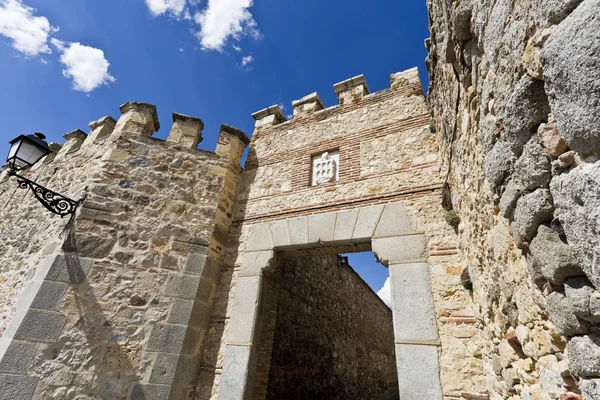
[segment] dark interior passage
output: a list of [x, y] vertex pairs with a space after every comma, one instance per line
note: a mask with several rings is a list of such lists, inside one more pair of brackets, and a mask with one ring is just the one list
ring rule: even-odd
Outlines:
[[276, 268], [265, 276], [264, 301], [262, 305], [259, 355], [254, 398], [274, 400], [289, 399], [349, 399], [376, 400], [398, 391], [397, 375], [395, 361], [392, 316], [391, 311], [350, 266], [339, 266], [338, 256], [307, 257], [280, 259]]

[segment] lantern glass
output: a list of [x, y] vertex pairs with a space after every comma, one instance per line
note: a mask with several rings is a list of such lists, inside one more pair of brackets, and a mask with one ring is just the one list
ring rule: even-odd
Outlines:
[[34, 135], [22, 135], [18, 137], [10, 142], [11, 146], [7, 160], [10, 167], [16, 171], [28, 168], [32, 166], [45, 156], [52, 152], [44, 140], [45, 136], [37, 133]]

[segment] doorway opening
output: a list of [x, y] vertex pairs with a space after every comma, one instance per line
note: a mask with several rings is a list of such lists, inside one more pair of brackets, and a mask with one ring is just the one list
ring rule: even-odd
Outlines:
[[399, 391], [395, 357], [392, 312], [368, 284], [384, 286], [386, 271], [368, 271], [375, 268], [385, 270], [384, 266], [376, 264], [373, 253], [342, 255], [304, 255], [279, 253], [274, 267], [264, 271], [257, 352], [257, 363], [253, 399], [368, 399], [377, 400]]

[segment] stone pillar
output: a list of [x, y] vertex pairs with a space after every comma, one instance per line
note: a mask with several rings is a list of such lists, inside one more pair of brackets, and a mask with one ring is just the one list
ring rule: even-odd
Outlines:
[[287, 119], [283, 113], [279, 105], [274, 105], [269, 107], [262, 110], [256, 112], [251, 115], [256, 121], [255, 125], [255, 129], [271, 127], [287, 121]]
[[[384, 225], [380, 225], [373, 241], [373, 249], [381, 263], [390, 267], [390, 282], [395, 343], [400, 398], [404, 400], [413, 400], [424, 399], [439, 400], [443, 399], [440, 376], [439, 357], [440, 342], [437, 325], [433, 297], [429, 281], [429, 271], [426, 259], [427, 251], [425, 234], [417, 232], [395, 232], [396, 236], [389, 236], [385, 229], [381, 229]], [[392, 217], [402, 215], [398, 209], [388, 215], [382, 215], [383, 224], [396, 225]]]
[[[262, 270], [268, 267], [274, 259], [274, 252], [270, 250], [245, 253], [242, 260], [242, 265], [239, 276], [236, 282], [231, 314], [237, 317], [230, 319], [223, 369], [219, 393], [219, 398], [225, 400], [246, 400], [252, 398], [257, 357], [256, 346], [258, 342], [258, 331], [262, 285]], [[269, 238], [267, 245], [273, 246]]]
[[364, 75], [360, 75], [335, 84], [334, 87], [335, 91], [340, 103], [340, 105], [357, 103], [370, 93], [370, 92], [365, 80]]
[[90, 122], [89, 126], [92, 130], [88, 137], [88, 142], [95, 143], [111, 135], [116, 125], [116, 120], [110, 116], [105, 116], [98, 120]]
[[147, 103], [129, 102], [124, 104], [120, 107], [121, 115], [115, 127], [115, 131], [126, 135], [137, 135], [152, 136], [154, 132], [158, 131], [160, 126], [156, 109], [156, 106]]
[[231, 126], [223, 124], [220, 129], [219, 138], [216, 149], [216, 153], [221, 156], [227, 157], [237, 164], [239, 164], [245, 148], [250, 142], [250, 140], [246, 134], [240, 130]]
[[179, 145], [186, 148], [196, 148], [202, 140], [202, 132], [204, 127], [204, 123], [201, 119], [177, 113], [173, 113], [173, 125], [166, 142], [168, 142]]
[[325, 108], [323, 103], [320, 98], [317, 91], [298, 100], [293, 101], [292, 103], [294, 110], [294, 118], [297, 118], [311, 115], [315, 112], [321, 110]]

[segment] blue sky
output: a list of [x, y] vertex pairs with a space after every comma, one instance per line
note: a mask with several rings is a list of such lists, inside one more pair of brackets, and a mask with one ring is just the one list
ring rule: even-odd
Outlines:
[[[283, 104], [285, 114], [292, 114], [291, 102], [317, 90], [327, 107], [337, 103], [332, 84], [363, 73], [372, 92], [389, 87], [389, 74], [419, 66], [422, 80], [426, 86], [424, 39], [429, 36], [425, 1], [376, 0], [367, 3], [356, 0], [253, 0], [0, 0], [0, 113], [3, 128], [0, 132], [0, 153], [6, 154], [9, 140], [22, 133], [44, 132], [50, 141], [63, 142], [62, 135], [77, 128], [89, 132], [88, 123], [105, 115], [119, 116], [118, 105], [128, 101], [148, 102], [157, 105], [162, 128], [155, 136], [165, 138], [170, 130], [172, 111], [200, 117], [205, 122], [203, 149], [214, 150], [220, 124], [225, 123], [239, 128], [251, 135], [254, 123], [250, 113], [274, 104]], [[377, 274], [377, 279], [364, 276], [368, 282], [381, 287], [382, 274]]]

